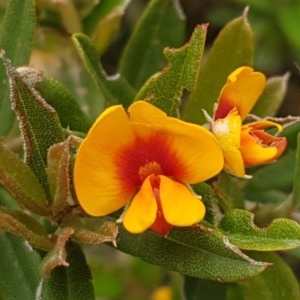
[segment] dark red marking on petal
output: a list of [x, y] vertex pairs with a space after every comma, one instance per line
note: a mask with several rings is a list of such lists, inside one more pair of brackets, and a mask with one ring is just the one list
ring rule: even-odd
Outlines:
[[[167, 133], [159, 132], [154, 132], [146, 137], [139, 137], [138, 135], [133, 143], [122, 148], [117, 155], [115, 164], [118, 169], [117, 174], [119, 174], [118, 178], [123, 185], [125, 189], [138, 189], [144, 181], [146, 175], [141, 176], [141, 168], [143, 172], [149, 164], [149, 171], [153, 170], [153, 175], [163, 175], [176, 178], [178, 174], [182, 174], [184, 170], [183, 164], [173, 148]], [[151, 163], [154, 167], [152, 169]]]
[[218, 103], [214, 116], [214, 120], [216, 120], [220, 119], [225, 118], [234, 107], [233, 106], [228, 99], [224, 98], [220, 98], [218, 102]]

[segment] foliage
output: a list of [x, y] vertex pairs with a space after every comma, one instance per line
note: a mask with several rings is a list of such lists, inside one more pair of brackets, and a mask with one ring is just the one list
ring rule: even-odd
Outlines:
[[[120, 280], [126, 282], [131, 279], [119, 274], [129, 271], [138, 274], [140, 284], [150, 293], [157, 287], [165, 284], [164, 277], [172, 288], [174, 300], [181, 293], [188, 299], [254, 299], [279, 300], [300, 298], [296, 266], [299, 262], [300, 230], [299, 222], [300, 190], [300, 125], [298, 117], [275, 118], [285, 98], [289, 77], [288, 73], [268, 78], [266, 88], [248, 117], [251, 121], [263, 118], [283, 124], [283, 130], [279, 135], [286, 138], [288, 142], [284, 155], [275, 162], [246, 169], [251, 178], [238, 178], [224, 171], [206, 182], [191, 185], [193, 192], [201, 196], [207, 211], [204, 221], [193, 226], [173, 228], [168, 235], [163, 236], [151, 230], [138, 234], [129, 233], [120, 222], [121, 211], [102, 217], [89, 217], [78, 204], [73, 181], [73, 169], [79, 145], [98, 115], [108, 106], [119, 104], [127, 108], [136, 100], [146, 100], [171, 116], [206, 127], [207, 115], [214, 116], [214, 106], [229, 74], [240, 66], [261, 64], [255, 57], [253, 30], [249, 23], [247, 10], [240, 16], [226, 23], [209, 49], [205, 43], [209, 28], [207, 24], [198, 24], [187, 42], [184, 30], [186, 22], [178, 0], [150, 0], [129, 37], [123, 27], [122, 16], [132, 4], [129, 0], [77, 1], [59, 1], [9, 0], [1, 9], [0, 117], [1, 121], [0, 134], [0, 238], [2, 258], [0, 264], [0, 299], [94, 299], [99, 296], [119, 297], [122, 289]], [[293, 23], [299, 11], [298, 3], [281, 7], [280, 18], [275, 22], [276, 6], [251, 0], [253, 7], [248, 15], [255, 21], [259, 13], [268, 14], [285, 35], [295, 55], [299, 55], [299, 39]], [[118, 255], [115, 250], [140, 258], [124, 269], [119, 264], [115, 275], [105, 257], [98, 268], [99, 258], [94, 251], [108, 251], [107, 257]], [[114, 74], [107, 70], [106, 52], [117, 39], [126, 39], [126, 48], [119, 50], [119, 66]], [[278, 49], [263, 48], [272, 56], [279, 57]], [[179, 292], [177, 282], [183, 280], [183, 289]], [[105, 291], [104, 282], [113, 286]], [[256, 51], [260, 53], [260, 39]], [[171, 298], [169, 289], [165, 296]]]

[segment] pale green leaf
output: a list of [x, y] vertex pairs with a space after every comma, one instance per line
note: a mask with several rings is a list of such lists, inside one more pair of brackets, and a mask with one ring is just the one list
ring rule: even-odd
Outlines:
[[223, 28], [214, 42], [212, 47], [205, 58], [203, 63], [200, 68], [196, 89], [192, 93], [188, 99], [183, 111], [183, 119], [190, 122], [201, 124], [206, 122], [202, 109], [206, 110], [207, 114], [213, 115], [213, 108], [218, 99], [219, 94], [223, 86], [226, 82], [227, 77], [232, 71], [241, 66], [252, 64], [253, 56], [253, 38], [250, 26], [247, 20], [247, 16], [243, 14], [243, 16], [232, 21]]
[[263, 93], [258, 100], [251, 112], [253, 114], [263, 118], [269, 116], [275, 116], [284, 100], [286, 95], [288, 80], [290, 76], [289, 73], [282, 76], [271, 77], [267, 81], [266, 87]]

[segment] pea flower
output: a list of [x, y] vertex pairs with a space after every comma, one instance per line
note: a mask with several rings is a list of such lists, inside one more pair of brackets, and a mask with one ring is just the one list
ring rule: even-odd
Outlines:
[[128, 113], [118, 104], [105, 110], [98, 118], [79, 147], [74, 168], [74, 187], [81, 207], [89, 214], [93, 216], [105, 216], [126, 206], [122, 219], [124, 227], [131, 233], [140, 233], [150, 228], [163, 235], [167, 233], [174, 226], [191, 226], [201, 221], [205, 214], [205, 207], [200, 197], [195, 195], [187, 185], [204, 181], [219, 173], [223, 167], [223, 155], [216, 139], [211, 132], [202, 127], [168, 116], [156, 107], [144, 101], [138, 101], [129, 106]]
[[212, 131], [220, 143], [224, 156], [224, 167], [236, 176], [241, 177], [245, 177], [245, 167], [254, 166], [275, 161], [283, 152], [287, 143], [286, 138], [272, 136], [264, 130], [271, 127], [276, 127], [278, 131], [282, 131], [282, 126], [274, 122], [262, 120], [242, 125], [242, 122], [253, 107], [264, 89], [266, 81], [265, 76], [259, 72], [254, 72], [252, 68], [244, 66], [237, 69], [228, 76], [227, 82], [221, 91], [218, 102], [211, 125]]

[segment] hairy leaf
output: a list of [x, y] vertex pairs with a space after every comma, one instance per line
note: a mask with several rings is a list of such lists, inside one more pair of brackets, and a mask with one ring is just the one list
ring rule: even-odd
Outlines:
[[30, 74], [24, 74], [13, 69], [7, 63], [7, 71], [9, 75], [11, 87], [11, 99], [14, 110], [18, 118], [22, 135], [24, 140], [25, 156], [25, 161], [33, 171], [39, 180], [48, 196], [49, 196], [49, 190], [46, 173], [47, 153], [50, 146], [64, 140], [64, 133], [60, 123], [59, 118], [56, 112], [42, 97], [39, 92], [35, 89], [34, 85], [38, 79]]
[[293, 220], [282, 218], [274, 219], [268, 227], [264, 228], [257, 227], [254, 223], [254, 216], [252, 213], [245, 210], [234, 209], [224, 216], [220, 224], [220, 228], [228, 237], [230, 242], [240, 248], [248, 250], [267, 251], [285, 250], [295, 248], [300, 246], [300, 226]]
[[142, 99], [150, 102], [164, 111], [169, 115], [178, 116], [179, 114], [179, 108], [181, 104], [181, 97], [185, 89], [191, 93], [194, 89], [197, 81], [198, 71], [204, 48], [205, 39], [206, 37], [207, 25], [198, 25], [195, 29], [189, 42], [180, 48], [175, 49], [165, 48], [164, 53], [168, 62], [167, 66], [159, 73], [154, 75], [145, 83], [136, 96], [134, 100], [140, 100]]
[[232, 71], [241, 66], [252, 64], [253, 54], [253, 41], [252, 32], [247, 20], [247, 16], [244, 14], [243, 16], [232, 21], [225, 26], [215, 40], [213, 45], [200, 68], [198, 79], [195, 91], [192, 92], [183, 110], [183, 118], [187, 121], [199, 124], [202, 124], [206, 122], [205, 116], [202, 112], [203, 108], [208, 114], [213, 115], [213, 108], [218, 99], [219, 94], [223, 86], [226, 82], [227, 77]]
[[49, 187], [52, 198], [52, 203], [51, 208], [52, 214], [55, 219], [61, 217], [64, 211], [68, 209], [67, 201], [70, 194], [70, 187], [69, 168], [70, 156], [69, 152], [70, 148], [70, 140], [68, 139], [65, 141], [51, 146], [48, 152], [48, 157], [47, 172]]
[[32, 246], [39, 249], [48, 250], [53, 246], [52, 242], [48, 238], [48, 233], [44, 229], [40, 223], [39, 223], [33, 218], [29, 215], [19, 211], [4, 207], [0, 207], [0, 229], [14, 234], [18, 236], [23, 237]]
[[24, 240], [9, 233], [5, 233], [1, 230], [0, 235], [1, 261], [0, 259], [0, 287], [2, 299], [18, 300], [21, 299], [36, 299], [35, 297], [39, 282], [39, 268], [40, 258], [39, 254], [28, 245]]
[[141, 258], [146, 261], [180, 273], [186, 275], [206, 279], [229, 282], [245, 279], [257, 275], [267, 267], [268, 263], [258, 262], [251, 259], [244, 254], [236, 247], [229, 243], [226, 236], [216, 230], [202, 227], [178, 228], [174, 228], [167, 237], [162, 237], [152, 231], [148, 231], [139, 235], [129, 234], [120, 224], [117, 246], [121, 251]]
[[68, 128], [72, 130], [84, 132], [88, 130], [92, 123], [81, 109], [74, 96], [65, 86], [51, 77], [44, 74], [40, 71], [31, 67], [22, 67], [17, 69], [17, 72], [23, 77], [27, 78], [31, 81], [32, 87], [38, 91], [43, 99], [55, 109], [59, 117], [60, 122], [64, 128]]
[[0, 181], [14, 198], [18, 202], [23, 206], [28, 209], [38, 214], [43, 215], [47, 215], [49, 212], [47, 206], [47, 198], [45, 193], [38, 179], [28, 166], [15, 154], [9, 150], [0, 143]]
[[42, 284], [41, 295], [41, 299], [46, 300], [62, 299], [67, 300], [94, 300], [95, 298], [93, 289], [92, 282], [91, 274], [84, 255], [80, 246], [70, 241], [67, 245], [67, 258], [69, 265], [68, 267], [61, 266], [54, 269], [51, 274], [50, 278], [44, 280]]

